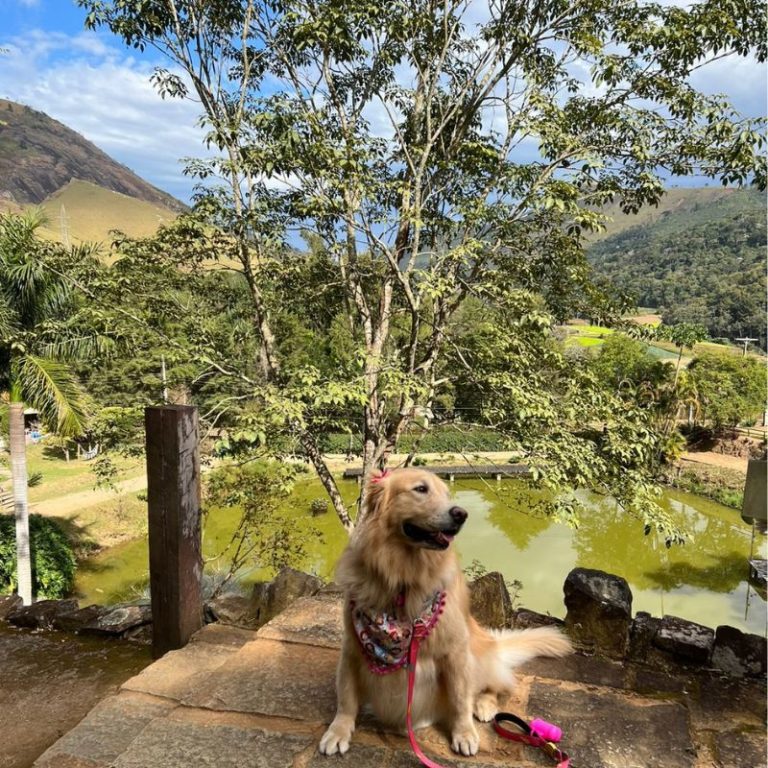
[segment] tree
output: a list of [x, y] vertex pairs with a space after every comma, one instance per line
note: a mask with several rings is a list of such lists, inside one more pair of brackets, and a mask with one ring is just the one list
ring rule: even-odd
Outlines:
[[[227, 254], [242, 276], [260, 365], [257, 379], [220, 360], [218, 373], [255, 387], [249, 424], [257, 437], [278, 429], [295, 439], [323, 483], [345, 528], [354, 525], [320, 450], [318, 437], [353, 413], [362, 426], [364, 477], [384, 465], [410, 421], [450, 388], [464, 356], [451, 332], [453, 319], [470, 296], [507, 326], [498, 347], [507, 355], [526, 348], [513, 383], [503, 376], [484, 380], [489, 395], [504, 403], [506, 385], [531, 395], [527, 377], [573, 395], [568, 368], [549, 343], [551, 322], [577, 311], [609, 314], [589, 280], [580, 237], [601, 225], [600, 206], [617, 199], [626, 212], [657, 201], [663, 192], [662, 174], [702, 174], [729, 182], [765, 180], [761, 121], [740, 119], [723, 99], [699, 94], [687, 76], [707, 61], [731, 53], [766, 58], [760, 2], [705, 2], [686, 9], [625, 1], [492, 2], [483, 8], [458, 0], [393, 3], [225, 0], [83, 1], [89, 27], [106, 26], [133, 48], [153, 47], [168, 59], [168, 67], [156, 70], [153, 80], [163, 97], [193, 97], [200, 101], [213, 159], [190, 162], [188, 172], [223, 183], [199, 187], [196, 213], [228, 238]], [[286, 244], [297, 229], [307, 230], [321, 245], [340, 297], [332, 314], [353, 346], [352, 354], [325, 370], [305, 357], [289, 356], [278, 331], [286, 288], [294, 271], [295, 249]], [[548, 415], [549, 430], [524, 447], [542, 462], [542, 475], [558, 486], [598, 485], [630, 501], [643, 485], [640, 474], [619, 472], [628, 451], [611, 451], [608, 489], [584, 468], [591, 449], [574, 438], [574, 421], [556, 426]], [[581, 420], [601, 419], [616, 427], [615, 438], [636, 433], [616, 404], [591, 408], [594, 378], [576, 376], [583, 387]], [[517, 418], [497, 420], [515, 444], [531, 434]], [[328, 296], [310, 295], [301, 319], [315, 313]], [[486, 370], [499, 372], [506, 362], [498, 351]], [[583, 448], [579, 461], [561, 461], [576, 444]]]
[[680, 374], [683, 352], [687, 349], [693, 351], [695, 345], [707, 339], [708, 335], [705, 327], [701, 325], [690, 323], [680, 323], [672, 326], [662, 325], [656, 329], [655, 335], [658, 339], [670, 342], [676, 346], [678, 350], [678, 357], [676, 363], [674, 385], [676, 385]]
[[656, 401], [659, 387], [664, 383], [668, 383], [670, 376], [670, 366], [651, 357], [646, 344], [642, 341], [618, 332], [606, 336], [592, 365], [593, 369], [610, 388], [617, 390], [628, 387], [638, 401], [649, 400]]
[[708, 352], [695, 356], [689, 367], [690, 375], [697, 389], [706, 422], [710, 423], [716, 431], [737, 426], [742, 420], [759, 415], [766, 409], [766, 371], [764, 362], [754, 358], [724, 353]]
[[45, 424], [61, 436], [75, 436], [83, 431], [87, 414], [87, 399], [68, 363], [74, 356], [104, 345], [92, 330], [84, 329], [76, 320], [75, 298], [69, 284], [46, 269], [45, 255], [56, 248], [37, 240], [36, 231], [43, 221], [37, 214], [0, 215], [0, 392], [9, 403], [9, 435], [17, 546], [18, 592], [26, 604], [31, 604], [32, 594], [24, 414], [25, 404], [38, 410]]

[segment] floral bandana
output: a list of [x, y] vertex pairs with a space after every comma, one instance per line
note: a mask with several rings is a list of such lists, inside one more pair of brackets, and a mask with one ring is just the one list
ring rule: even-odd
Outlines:
[[413, 622], [404, 615], [404, 593], [399, 596], [393, 611], [370, 615], [350, 601], [353, 627], [370, 670], [377, 674], [390, 674], [406, 665], [414, 625], [418, 622], [422, 623], [425, 629], [424, 639], [437, 624], [444, 608], [446, 592], [439, 590], [427, 599], [418, 617]]

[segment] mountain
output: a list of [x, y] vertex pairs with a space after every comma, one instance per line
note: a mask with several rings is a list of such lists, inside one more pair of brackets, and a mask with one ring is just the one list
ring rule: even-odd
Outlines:
[[181, 211], [184, 207], [179, 201], [145, 181], [126, 167], [118, 163], [79, 134], [43, 113], [7, 100], [0, 99], [0, 197], [19, 205], [40, 204], [74, 179], [90, 183], [107, 190], [131, 197], [171, 211]]
[[666, 323], [693, 322], [704, 324], [713, 338], [755, 337], [764, 349], [766, 342], [766, 199], [763, 193], [747, 190], [703, 188], [671, 190], [658, 209], [650, 209], [643, 217], [614, 216], [613, 231], [589, 247], [588, 255], [597, 274], [607, 278], [614, 286], [633, 297], [639, 306], [657, 308]]

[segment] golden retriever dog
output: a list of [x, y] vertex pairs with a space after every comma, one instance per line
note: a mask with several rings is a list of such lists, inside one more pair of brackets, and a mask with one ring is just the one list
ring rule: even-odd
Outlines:
[[320, 741], [319, 750], [327, 756], [348, 751], [360, 707], [368, 704], [381, 723], [403, 729], [406, 721], [408, 643], [414, 620], [420, 617], [431, 629], [419, 652], [412, 712], [414, 729], [440, 723], [449, 729], [453, 750], [464, 755], [476, 755], [480, 739], [472, 717], [489, 722], [497, 712], [499, 695], [508, 693], [514, 685], [512, 668], [536, 656], [563, 656], [571, 651], [570, 641], [553, 627], [516, 631], [483, 629], [470, 614], [468, 589], [451, 543], [467, 518], [467, 512], [453, 503], [447, 485], [429, 471], [410, 468], [396, 470], [372, 481], [368, 489], [368, 514], [355, 530], [337, 568], [337, 581], [345, 590], [344, 631], [341, 655], [337, 671], [337, 714]]

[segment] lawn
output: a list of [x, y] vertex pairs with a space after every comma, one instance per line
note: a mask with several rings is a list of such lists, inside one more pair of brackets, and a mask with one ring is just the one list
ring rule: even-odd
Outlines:
[[[37, 473], [42, 474], [42, 481], [29, 489], [29, 498], [32, 503], [46, 500], [60, 496], [89, 490], [95, 487], [96, 478], [91, 469], [92, 462], [73, 458], [67, 463], [60, 450], [41, 443], [27, 445], [28, 474], [32, 476]], [[118, 480], [122, 480], [141, 475], [144, 471], [143, 461], [139, 459], [129, 459], [121, 457], [113, 457], [120, 472]]]

